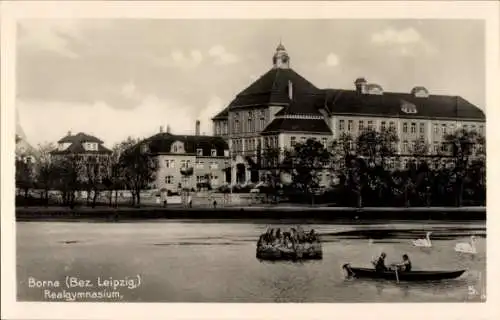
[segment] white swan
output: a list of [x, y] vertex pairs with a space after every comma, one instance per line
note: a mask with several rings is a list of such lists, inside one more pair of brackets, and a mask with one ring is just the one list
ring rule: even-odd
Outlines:
[[432, 242], [431, 244], [430, 236], [432, 232], [427, 232], [426, 235], [426, 239], [418, 239], [413, 241], [413, 245], [417, 247], [432, 247]]
[[455, 249], [456, 252], [474, 254], [478, 253], [477, 252], [475, 244], [475, 237], [473, 234], [470, 238], [470, 242], [458, 243], [456, 244]]

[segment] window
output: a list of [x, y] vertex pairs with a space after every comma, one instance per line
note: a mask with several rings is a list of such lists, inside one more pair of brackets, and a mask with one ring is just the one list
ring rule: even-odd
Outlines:
[[252, 132], [254, 131], [253, 127], [253, 123], [252, 119], [248, 119], [247, 122], [247, 132]]
[[386, 129], [386, 122], [384, 121], [382, 121], [380, 126], [380, 130], [383, 131]]
[[290, 144], [293, 148], [296, 144], [296, 138], [297, 137], [293, 136], [291, 137], [290, 138]]
[[368, 130], [373, 130], [373, 121], [369, 120], [371, 121], [368, 121]]
[[235, 120], [234, 125], [234, 132], [237, 133], [240, 131], [240, 127], [239, 120]]
[[197, 156], [203, 156], [203, 149], [199, 148], [197, 150]]
[[327, 148], [327, 139], [328, 138], [324, 137], [320, 140], [323, 142], [321, 142], [325, 148], [326, 146]]
[[205, 182], [205, 176], [196, 176], [197, 183], [201, 183]]
[[167, 168], [175, 168], [175, 160], [165, 160], [166, 169]]
[[358, 123], [358, 129], [359, 131], [363, 131], [364, 129], [364, 121], [362, 120], [361, 119]]
[[424, 123], [420, 123], [419, 128], [420, 133], [423, 134], [425, 131], [425, 125]]
[[416, 133], [416, 123], [411, 123], [411, 133], [414, 134]]
[[216, 157], [217, 155], [217, 150], [215, 149], [211, 149], [211, 155], [212, 157]]
[[263, 130], [265, 125], [265, 121], [264, 117], [261, 117], [260, 120], [260, 126], [259, 124], [260, 130]]
[[301, 137], [301, 143], [305, 143], [306, 141], [306, 137]]
[[476, 130], [476, 126], [474, 125], [471, 126], [471, 131], [475, 132]]
[[187, 160], [181, 160], [181, 166], [179, 167], [183, 168], [187, 168], [186, 161]]
[[467, 131], [468, 129], [468, 125], [463, 125], [463, 129]]
[[229, 157], [229, 150], [225, 149], [227, 150], [224, 150], [224, 157]]
[[409, 142], [405, 141], [403, 143], [403, 153], [407, 153], [408, 151], [408, 143]]
[[169, 175], [165, 177], [165, 183], [168, 184], [173, 184], [174, 182], [174, 177], [170, 175]]
[[203, 169], [204, 165], [204, 162], [202, 161], [198, 161], [200, 160], [196, 161], [196, 168], [201, 169]]
[[484, 133], [484, 127], [485, 126], [481, 125], [479, 127], [479, 133], [482, 134]]
[[391, 121], [390, 124], [390, 130], [394, 130], [394, 132], [396, 128], [395, 123], [396, 122]]
[[343, 120], [339, 120], [339, 131], [344, 131], [345, 127], [345, 121]]
[[215, 170], [213, 169], [218, 169], [218, 163], [214, 161], [210, 163], [210, 169]]
[[446, 124], [442, 124], [441, 130], [443, 135], [445, 135], [447, 132]]
[[407, 133], [408, 131], [408, 125], [405, 121], [403, 124], [403, 133]]
[[348, 125], [347, 129], [350, 133], [352, 131], [353, 127], [353, 120], [348, 120]]
[[192, 161], [188, 160], [186, 162], [186, 167], [189, 168], [191, 167], [191, 162]]

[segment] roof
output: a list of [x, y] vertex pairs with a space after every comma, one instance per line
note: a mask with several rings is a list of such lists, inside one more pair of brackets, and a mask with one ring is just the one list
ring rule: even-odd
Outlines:
[[[92, 136], [81, 132], [75, 135], [71, 135], [71, 133], [59, 140], [58, 143], [71, 143], [66, 149], [62, 150], [55, 150], [50, 153], [56, 155], [59, 154], [79, 154], [83, 153], [88, 154], [111, 154], [112, 152], [111, 150], [102, 145], [103, 141], [94, 136]], [[83, 143], [87, 142], [99, 144], [97, 150], [87, 150], [83, 147]]]
[[215, 116], [211, 119], [213, 120], [222, 119], [227, 119], [229, 111], [229, 106], [225, 108]]
[[275, 118], [260, 134], [267, 134], [281, 132], [304, 132], [326, 134], [331, 135], [332, 131], [327, 124], [324, 119], [311, 119], [289, 118]]
[[230, 149], [227, 143], [223, 138], [219, 137], [199, 135], [175, 135], [168, 133], [158, 133], [142, 141], [148, 143], [149, 151], [154, 154], [161, 153], [171, 153], [171, 147], [174, 142], [179, 141], [184, 143], [185, 154], [197, 154], [197, 149], [203, 149], [203, 156], [211, 156], [211, 150], [216, 148], [218, 157], [224, 156], [224, 150]]
[[55, 150], [50, 153], [55, 155], [74, 154], [83, 154], [81, 153], [90, 154], [110, 154], [113, 152], [101, 144], [98, 144], [98, 149], [96, 150], [85, 150], [82, 144], [82, 142], [74, 142], [67, 148], [63, 150]]
[[272, 104], [287, 104], [290, 102], [289, 95], [289, 83], [292, 83], [292, 88], [293, 96], [312, 93], [320, 93], [320, 89], [319, 89], [292, 69], [273, 68], [267, 72], [236, 96], [234, 100], [229, 104], [229, 109], [232, 109], [244, 106], [256, 106], [261, 105], [266, 106]]
[[68, 135], [59, 140], [58, 143], [62, 143], [87, 142], [98, 143], [102, 145], [103, 141], [94, 136], [89, 135], [82, 132], [79, 133], [75, 135], [71, 135], [71, 133], [68, 133]]
[[[364, 94], [360, 94], [353, 90], [324, 89], [322, 98], [316, 99], [316, 108], [326, 107], [331, 114], [348, 114], [378, 116], [388, 117], [389, 116], [407, 118], [430, 118], [453, 119], [462, 118], [462, 119], [485, 120], [485, 115], [483, 111], [463, 98], [458, 96], [432, 95], [420, 98], [415, 96], [410, 93], [403, 93], [385, 92], [380, 95]], [[402, 111], [402, 105], [412, 105], [416, 107], [417, 113], [406, 113]]]
[[323, 96], [318, 94], [304, 94], [302, 95], [298, 96], [290, 102], [290, 104], [278, 112], [277, 111], [276, 116], [287, 115], [317, 115], [321, 116], [322, 115], [319, 111], [317, 104], [317, 100], [324, 100]]

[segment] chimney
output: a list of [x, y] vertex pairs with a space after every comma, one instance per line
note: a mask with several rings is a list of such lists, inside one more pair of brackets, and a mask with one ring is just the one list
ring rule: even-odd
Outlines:
[[70, 131], [68, 131], [67, 135], [70, 136], [71, 136], [72, 132]]
[[195, 135], [198, 136], [200, 135], [200, 121], [198, 120], [196, 120]]
[[362, 78], [357, 78], [354, 83], [355, 83], [356, 90], [358, 94], [365, 94], [366, 92], [366, 86], [367, 82], [366, 79], [361, 77]]
[[170, 134], [170, 127], [168, 124], [166, 127], [166, 133]]
[[160, 126], [160, 133], [163, 133], [164, 131], [164, 127], [162, 126]]
[[293, 100], [293, 84], [291, 80], [289, 80], [288, 83], [288, 95], [290, 100]]

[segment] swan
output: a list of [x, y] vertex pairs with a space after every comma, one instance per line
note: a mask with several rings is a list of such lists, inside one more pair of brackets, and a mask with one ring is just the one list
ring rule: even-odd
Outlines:
[[417, 247], [432, 247], [432, 242], [431, 244], [430, 236], [432, 232], [427, 232], [426, 235], [426, 239], [418, 239], [413, 241], [413, 245]]
[[465, 253], [476, 254], [477, 252], [475, 244], [475, 237], [473, 234], [470, 238], [470, 242], [457, 243], [455, 247], [455, 251], [458, 252]]

